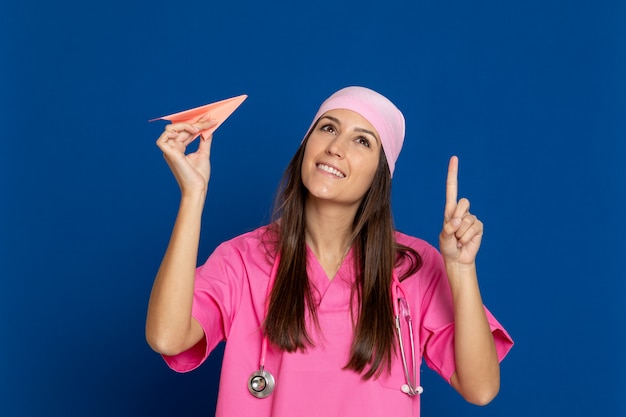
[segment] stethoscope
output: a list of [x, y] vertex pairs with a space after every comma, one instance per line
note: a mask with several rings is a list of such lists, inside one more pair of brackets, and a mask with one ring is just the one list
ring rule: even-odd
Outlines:
[[[393, 308], [395, 323], [406, 382], [400, 388], [402, 392], [410, 396], [422, 394], [423, 388], [417, 384], [417, 363], [415, 355], [415, 347], [412, 322], [409, 305], [406, 296], [394, 271], [392, 275], [392, 286]], [[259, 364], [259, 369], [251, 374], [248, 381], [248, 388], [251, 394], [257, 398], [266, 398], [272, 393], [275, 387], [275, 379], [271, 372], [265, 370], [265, 363], [268, 343], [268, 339], [265, 335], [262, 340]], [[400, 314], [405, 319], [408, 325], [410, 341], [411, 359], [413, 365], [410, 374], [401, 328], [401, 319]], [[277, 256], [274, 262], [267, 289], [265, 310], [266, 316], [269, 300], [269, 295], [275, 279], [279, 261], [279, 256]]]
[[[415, 347], [412, 320], [410, 313], [410, 308], [406, 296], [394, 271], [392, 275], [392, 288], [393, 304], [396, 328], [406, 383], [401, 386], [401, 391], [410, 396], [422, 394], [423, 388], [417, 384], [417, 361], [415, 355]], [[408, 324], [412, 365], [412, 373], [409, 373], [409, 368], [407, 362], [403, 340], [401, 324], [400, 312]]]

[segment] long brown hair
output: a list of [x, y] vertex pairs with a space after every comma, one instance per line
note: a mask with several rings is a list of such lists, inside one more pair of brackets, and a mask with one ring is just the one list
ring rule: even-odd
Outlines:
[[[391, 211], [391, 176], [384, 153], [381, 149], [378, 167], [371, 185], [360, 205], [353, 221], [352, 240], [357, 277], [354, 291], [357, 315], [354, 326], [354, 333], [349, 360], [345, 368], [361, 373], [369, 366], [363, 375], [365, 379], [380, 375], [383, 369], [390, 369], [395, 339], [391, 285], [393, 267], [404, 262], [410, 262], [401, 280], [417, 271], [422, 264], [418, 252], [395, 241], [394, 228]], [[313, 323], [317, 323], [316, 303], [306, 269], [306, 255], [304, 203], [308, 192], [304, 186], [301, 177], [301, 168], [308, 137], [317, 124], [316, 122], [298, 149], [286, 170], [277, 197], [275, 215], [277, 219], [271, 226], [269, 235], [277, 237], [276, 250], [280, 255], [280, 260], [270, 297], [268, 310], [264, 325], [264, 332], [270, 342], [285, 351], [305, 350], [314, 343], [306, 326], [306, 316], [311, 317]]]

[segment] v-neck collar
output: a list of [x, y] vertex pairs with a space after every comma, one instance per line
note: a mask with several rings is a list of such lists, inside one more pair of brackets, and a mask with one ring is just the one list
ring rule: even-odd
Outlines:
[[[309, 279], [319, 294], [319, 301], [321, 301], [328, 290], [334, 282], [342, 282], [349, 281], [350, 286], [354, 279], [354, 275], [353, 271], [354, 267], [353, 262], [353, 257], [354, 247], [351, 247], [341, 263], [335, 275], [331, 281], [312, 249], [307, 244], [306, 248], [307, 252], [307, 267]], [[336, 286], [341, 284], [333, 284]]]

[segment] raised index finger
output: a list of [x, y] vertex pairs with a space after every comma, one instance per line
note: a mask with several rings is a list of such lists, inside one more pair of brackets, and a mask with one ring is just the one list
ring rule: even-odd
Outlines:
[[454, 214], [456, 209], [458, 194], [458, 157], [452, 156], [449, 162], [447, 178], [446, 183], [446, 201], [444, 215], [446, 221], [449, 221]]

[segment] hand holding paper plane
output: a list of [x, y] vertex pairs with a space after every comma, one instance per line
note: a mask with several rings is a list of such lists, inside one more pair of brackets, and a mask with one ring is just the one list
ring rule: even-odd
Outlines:
[[188, 110], [150, 120], [150, 122], [158, 120], [168, 120], [174, 123], [194, 123], [201, 119], [203, 116], [207, 115], [212, 119], [216, 120], [217, 124], [208, 129], [199, 132], [203, 139], [207, 139], [239, 106], [247, 97], [247, 95], [242, 95], [216, 102]]

